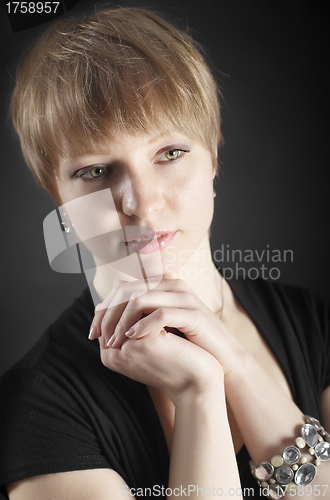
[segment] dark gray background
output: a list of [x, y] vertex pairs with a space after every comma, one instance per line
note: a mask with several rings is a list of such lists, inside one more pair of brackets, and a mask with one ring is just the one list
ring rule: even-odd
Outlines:
[[[276, 249], [293, 249], [295, 260], [280, 265], [263, 262], [267, 267], [280, 267], [282, 281], [311, 288], [330, 298], [329, 276], [328, 175], [329, 161], [329, 83], [328, 79], [329, 49], [326, 36], [328, 15], [322, 6], [305, 1], [287, 0], [283, 2], [236, 0], [204, 0], [198, 4], [187, 0], [171, 1], [155, 0], [151, 3], [139, 1], [121, 1], [122, 6], [132, 5], [156, 8], [181, 25], [188, 23], [198, 39], [207, 49], [223, 92], [223, 132], [226, 143], [220, 154], [223, 172], [217, 185], [216, 212], [212, 238], [213, 250], [229, 244], [231, 249], [251, 250]], [[83, 276], [55, 274], [49, 267], [44, 247], [42, 228], [43, 219], [55, 206], [45, 192], [36, 186], [21, 157], [19, 145], [12, 132], [7, 117], [9, 94], [13, 84], [16, 61], [21, 52], [45, 26], [12, 35], [3, 2], [0, 7], [1, 79], [0, 83], [1, 151], [1, 302], [0, 373], [6, 370], [27, 351], [44, 330], [86, 285]], [[73, 14], [95, 2], [80, 0]]]
[[[154, 0], [152, 2], [122, 1], [120, 5], [144, 6], [156, 9], [181, 26], [188, 24], [197, 38], [206, 48], [223, 93], [223, 132], [226, 142], [220, 154], [223, 172], [217, 184], [216, 212], [212, 238], [213, 249], [229, 244], [231, 249], [251, 250], [276, 249], [293, 249], [294, 261], [278, 264], [263, 262], [267, 267], [279, 266], [282, 281], [311, 288], [330, 298], [329, 276], [328, 175], [329, 161], [329, 83], [328, 79], [329, 51], [325, 7], [305, 1], [287, 0], [283, 2], [236, 0], [204, 0], [198, 4], [187, 0], [172, 1]], [[21, 157], [19, 144], [12, 131], [7, 115], [10, 90], [13, 84], [17, 59], [23, 50], [47, 25], [12, 35], [3, 2], [0, 6], [1, 82], [0, 92], [1, 120], [1, 302], [0, 373], [8, 369], [39, 337], [45, 329], [71, 301], [86, 284], [83, 276], [57, 274], [50, 269], [45, 251], [42, 228], [43, 218], [55, 207], [48, 194], [36, 186]], [[80, 0], [70, 15], [86, 8], [95, 2]]]

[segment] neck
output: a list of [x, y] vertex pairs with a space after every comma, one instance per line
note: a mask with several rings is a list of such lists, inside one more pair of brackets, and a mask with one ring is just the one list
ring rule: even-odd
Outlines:
[[212, 312], [217, 313], [222, 309], [222, 278], [212, 260], [211, 254], [210, 243], [207, 235], [206, 234], [202, 241], [198, 247], [190, 257], [180, 268], [175, 276], [185, 281], [202, 302], [207, 305]]

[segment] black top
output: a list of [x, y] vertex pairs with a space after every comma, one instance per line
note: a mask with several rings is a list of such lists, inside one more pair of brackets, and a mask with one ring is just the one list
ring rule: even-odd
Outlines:
[[[168, 479], [169, 456], [163, 431], [156, 411], [146, 386], [105, 368], [100, 362], [98, 341], [90, 342], [87, 337], [93, 314], [94, 307], [88, 288], [49, 329], [24, 358], [2, 377], [0, 384], [0, 485], [38, 475], [84, 469], [111, 468], [117, 471], [131, 488], [166, 487]], [[330, 383], [330, 340], [329, 307], [323, 299], [305, 290], [257, 279], [229, 281], [234, 293], [254, 322], [280, 364], [291, 388], [295, 402], [304, 413], [320, 419], [320, 400], [322, 392]], [[243, 488], [255, 487], [255, 496], [259, 496], [259, 488], [250, 474], [248, 451], [243, 447], [237, 456]]]

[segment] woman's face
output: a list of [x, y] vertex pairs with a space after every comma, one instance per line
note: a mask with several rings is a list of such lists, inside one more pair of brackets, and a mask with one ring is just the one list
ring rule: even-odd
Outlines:
[[[192, 255], [207, 234], [213, 215], [213, 184], [214, 172], [210, 153], [196, 141], [175, 131], [163, 135], [158, 132], [146, 134], [131, 134], [121, 131], [110, 140], [102, 144], [99, 150], [87, 156], [80, 156], [62, 159], [59, 166], [57, 185], [60, 198], [65, 205], [63, 209], [69, 216], [81, 241], [89, 240], [86, 244], [99, 262], [113, 261], [125, 254], [139, 250], [146, 258], [160, 252], [163, 273], [174, 274]], [[104, 254], [106, 247], [116, 248], [117, 254], [110, 258]], [[96, 235], [105, 235], [98, 241]]]

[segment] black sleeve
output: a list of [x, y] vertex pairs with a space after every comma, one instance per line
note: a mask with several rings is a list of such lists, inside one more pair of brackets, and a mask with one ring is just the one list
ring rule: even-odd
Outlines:
[[299, 333], [299, 337], [302, 344], [304, 344], [309, 356], [311, 368], [320, 391], [322, 391], [330, 385], [330, 306], [329, 302], [318, 294], [306, 289], [302, 289], [286, 285], [284, 288], [278, 285], [279, 292], [282, 297], [287, 309], [288, 315], [295, 326], [295, 330]]
[[314, 297], [315, 305], [311, 306], [313, 307], [318, 318], [318, 327], [322, 333], [323, 344], [322, 347], [324, 350], [322, 358], [323, 359], [324, 381], [323, 390], [330, 386], [330, 304], [317, 295]]
[[90, 423], [90, 419], [74, 396], [68, 392], [68, 387], [64, 379], [62, 384], [59, 376], [55, 381], [35, 370], [27, 369], [14, 369], [9, 372], [1, 379], [0, 386], [1, 401], [0, 418], [0, 439], [1, 443], [0, 464], [0, 481], [1, 487], [6, 483], [38, 475], [84, 469], [103, 468], [111, 468], [102, 454], [95, 434]]
[[150, 486], [154, 484], [167, 484], [169, 457], [165, 439], [158, 416], [146, 387], [103, 366], [101, 362], [98, 342], [90, 342], [87, 337], [93, 316], [94, 304], [87, 288], [44, 334], [34, 347], [8, 372], [0, 380], [0, 488], [6, 497], [4, 484], [40, 475], [100, 468], [114, 469], [131, 487]]

